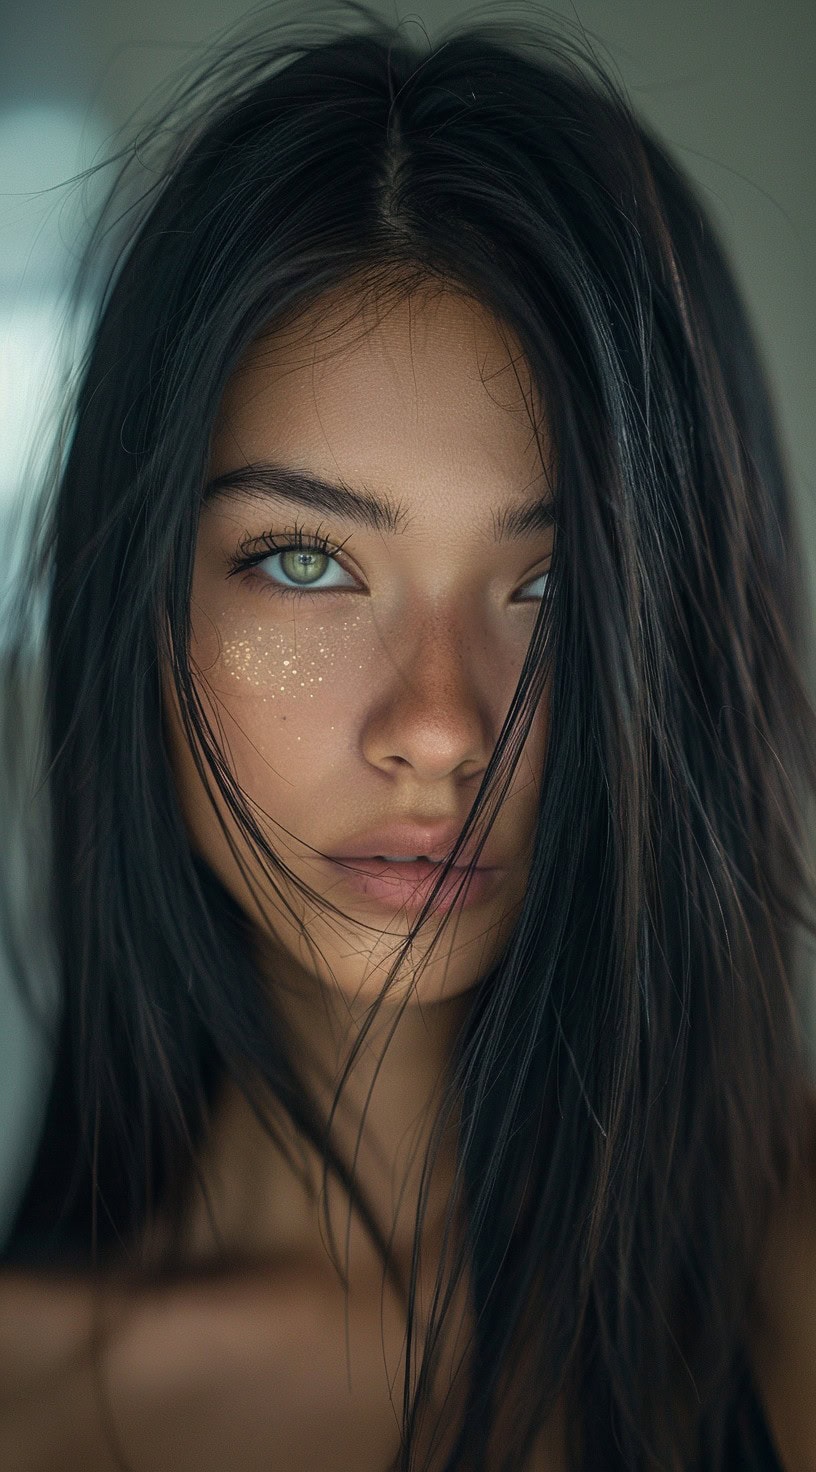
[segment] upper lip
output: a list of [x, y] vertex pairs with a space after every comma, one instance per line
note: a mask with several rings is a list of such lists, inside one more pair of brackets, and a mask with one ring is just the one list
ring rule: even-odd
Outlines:
[[[379, 856], [424, 857], [436, 863], [446, 859], [461, 833], [462, 823], [454, 825], [425, 822], [397, 822], [355, 834], [344, 842], [331, 856], [335, 858], [375, 857]], [[469, 861], [467, 847], [457, 858], [457, 867], [465, 867]], [[478, 868], [489, 867], [479, 862]]]

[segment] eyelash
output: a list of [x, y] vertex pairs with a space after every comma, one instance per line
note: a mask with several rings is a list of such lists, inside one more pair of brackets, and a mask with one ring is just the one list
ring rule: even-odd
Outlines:
[[[299, 524], [295, 524], [293, 530], [279, 536], [273, 533], [264, 533], [258, 536], [247, 536], [238, 547], [237, 552], [229, 557], [230, 568], [227, 577], [250, 571], [267, 557], [291, 550], [306, 550], [333, 557], [342, 550], [345, 543], [337, 544], [322, 535], [319, 528], [312, 533]], [[348, 592], [347, 588], [314, 589], [309, 587], [297, 588], [265, 579], [266, 590], [277, 596], [288, 597], [297, 599], [317, 595], [323, 596], [331, 592]], [[532, 582], [538, 582], [544, 574], [540, 574]], [[340, 562], [341, 571], [348, 572]]]
[[[293, 530], [279, 536], [273, 533], [264, 533], [259, 536], [246, 537], [239, 546], [236, 553], [229, 558], [230, 570], [227, 576], [233, 576], [252, 569], [268, 557], [291, 550], [304, 550], [334, 557], [346, 545], [335, 543], [321, 534], [319, 528], [312, 533], [296, 523]], [[292, 587], [266, 579], [267, 587], [277, 596], [299, 598], [313, 596], [316, 592], [323, 596], [327, 593], [349, 591], [345, 588], [321, 589]], [[348, 571], [339, 564], [344, 572]]]

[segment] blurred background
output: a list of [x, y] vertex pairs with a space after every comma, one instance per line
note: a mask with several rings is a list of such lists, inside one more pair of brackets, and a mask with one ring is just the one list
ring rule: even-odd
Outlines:
[[[816, 19], [815, 0], [565, 0], [553, 5], [495, 3], [475, 5], [449, 0], [372, 0], [371, 8], [402, 24], [410, 39], [420, 43], [454, 21], [541, 18], [584, 28], [605, 64], [623, 81], [636, 108], [649, 120], [698, 183], [719, 226], [749, 303], [764, 351], [802, 518], [811, 587], [816, 589], [816, 373], [816, 192], [814, 186]], [[103, 168], [78, 185], [66, 183], [102, 160], [146, 119], [168, 79], [198, 65], [202, 47], [251, 10], [238, 0], [0, 0], [0, 552], [0, 591], [9, 569], [3, 527], [34, 486], [51, 427], [64, 294], [109, 171]], [[43, 1098], [48, 1064], [16, 999], [0, 975], [0, 1239], [31, 1152]], [[335, 6], [292, 0], [267, 7], [269, 17], [333, 19]]]

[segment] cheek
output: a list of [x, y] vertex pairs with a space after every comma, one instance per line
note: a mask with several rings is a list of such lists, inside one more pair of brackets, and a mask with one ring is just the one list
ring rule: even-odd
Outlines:
[[[262, 598], [227, 600], [208, 587], [207, 596], [193, 601], [191, 656], [206, 710], [216, 732], [223, 731], [232, 770], [242, 789], [283, 821], [296, 820], [306, 804], [335, 804], [349, 782], [357, 780], [361, 719], [399, 659], [398, 649], [387, 650], [368, 602], [347, 599], [348, 610], [328, 607], [323, 615], [312, 606], [302, 613], [294, 600], [288, 614], [279, 608], [264, 617]], [[510, 790], [529, 796], [531, 783], [540, 779], [549, 727], [549, 684], [533, 723]], [[524, 657], [529, 631], [520, 632], [517, 641], [493, 657], [507, 684], [504, 703], [492, 712], [497, 734]], [[255, 600], [258, 611], [247, 606]]]
[[550, 708], [552, 681], [552, 673], [550, 672], [545, 682], [542, 694], [525, 747], [525, 754], [540, 779], [542, 775], [549, 741], [550, 723]]
[[515, 829], [525, 843], [533, 838], [537, 820], [539, 802], [544, 770], [546, 764], [550, 730], [550, 709], [551, 675], [546, 681], [540, 700], [503, 803], [504, 820]]
[[289, 619], [251, 623], [245, 614], [226, 608], [214, 618], [192, 618], [192, 652], [200, 673], [199, 677], [224, 728], [238, 779], [251, 790], [268, 790], [271, 783], [285, 790], [297, 774], [310, 773], [313, 788], [322, 768], [330, 768], [338, 750], [349, 750], [352, 722], [364, 707], [366, 690], [370, 690], [375, 649], [370, 618], [358, 611], [323, 622], [313, 614], [299, 621], [296, 609]]

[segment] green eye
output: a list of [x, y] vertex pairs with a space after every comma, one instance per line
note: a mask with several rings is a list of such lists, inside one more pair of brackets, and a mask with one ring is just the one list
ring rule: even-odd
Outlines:
[[313, 591], [321, 592], [348, 589], [356, 586], [353, 578], [343, 569], [334, 556], [318, 547], [305, 544], [285, 547], [257, 561], [254, 565], [275, 590], [280, 592]]
[[335, 555], [343, 549], [321, 535], [319, 531], [307, 533], [297, 526], [293, 532], [280, 536], [270, 533], [255, 537], [247, 536], [240, 545], [237, 554], [230, 558], [230, 576], [252, 572], [272, 593], [295, 596], [313, 592], [336, 591], [358, 587], [356, 581], [342, 566]]
[[306, 585], [319, 578], [326, 570], [330, 562], [329, 556], [321, 552], [294, 548], [279, 553], [281, 571], [294, 582]]

